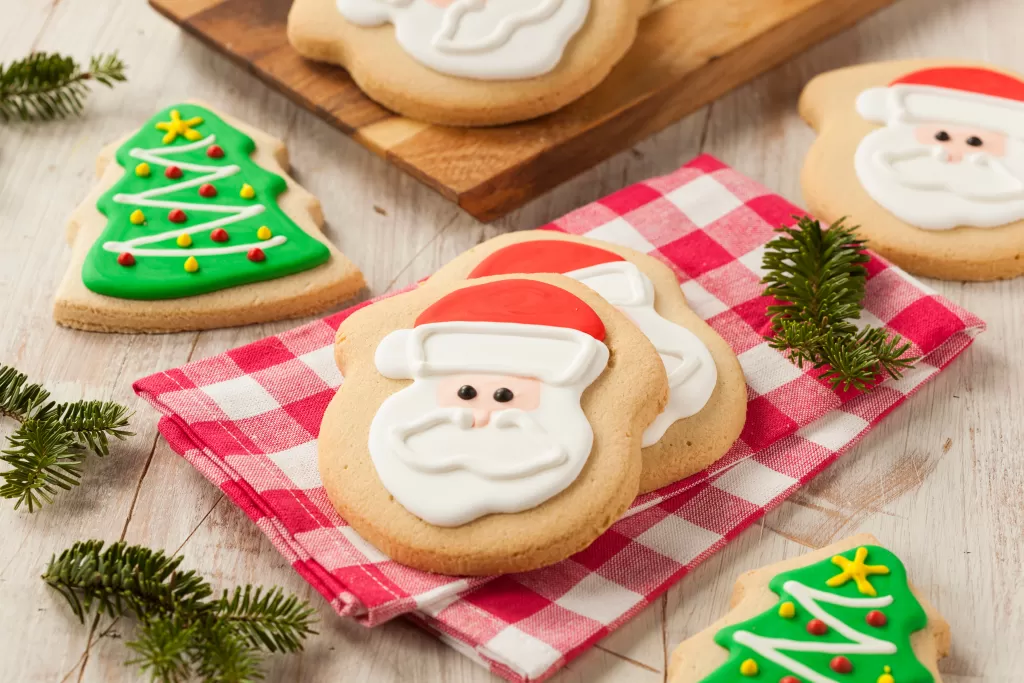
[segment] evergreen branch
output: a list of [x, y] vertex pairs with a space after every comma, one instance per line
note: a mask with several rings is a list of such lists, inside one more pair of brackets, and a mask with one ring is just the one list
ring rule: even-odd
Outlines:
[[28, 383], [28, 377], [14, 368], [6, 365], [0, 365], [0, 416], [7, 416], [22, 422], [33, 416], [34, 412], [46, 401], [50, 394], [41, 385]]
[[152, 680], [162, 683], [181, 683], [194, 673], [207, 682], [238, 683], [262, 679], [263, 652], [293, 652], [301, 650], [303, 638], [313, 633], [313, 609], [306, 603], [276, 587], [266, 590], [248, 585], [214, 599], [209, 584], [194, 571], [180, 571], [182, 556], [168, 557], [165, 553], [120, 542], [105, 548], [103, 541], [83, 541], [52, 558], [41, 578], [63, 596], [83, 624], [87, 615], [133, 613], [140, 623], [138, 637], [126, 644], [138, 655], [126, 663], [139, 666]]
[[136, 665], [150, 676], [151, 680], [163, 683], [183, 683], [191, 677], [191, 666], [189, 660], [189, 649], [197, 633], [197, 627], [184, 624], [180, 618], [173, 616], [167, 617], [156, 617], [142, 624], [138, 638], [125, 644], [137, 653], [139, 657], [127, 661], [125, 665]]
[[763, 259], [765, 294], [782, 302], [768, 307], [773, 334], [769, 339], [770, 347], [784, 352], [799, 367], [809, 364], [815, 369], [824, 369], [822, 376], [835, 388], [863, 390], [876, 383], [884, 373], [896, 380], [919, 359], [905, 357], [911, 346], [898, 335], [868, 325], [860, 329], [850, 321], [859, 319], [866, 290], [867, 271], [865, 265], [870, 259], [864, 252], [864, 243], [842, 219], [825, 231], [818, 222], [805, 217], [799, 219], [796, 226], [777, 229], [782, 235], [769, 242]]
[[35, 120], [48, 121], [81, 113], [85, 99], [89, 92], [88, 81], [94, 81], [109, 88], [126, 80], [124, 63], [115, 53], [99, 55], [91, 58], [88, 70], [83, 71], [74, 59], [54, 53], [50, 54], [39, 52], [6, 65], [0, 64], [0, 120], [6, 122], [16, 118], [26, 121]]
[[74, 437], [66, 431], [60, 423], [54, 420], [27, 419], [10, 438], [9, 447], [0, 454], [0, 459], [14, 468], [0, 474], [5, 482], [0, 488], [0, 498], [16, 500], [15, 505], [16, 510], [24, 504], [31, 513], [45, 503], [52, 503], [57, 490], [69, 490], [80, 483], [83, 453], [76, 448]]
[[141, 546], [128, 546], [122, 541], [105, 548], [102, 541], [78, 542], [51, 560], [42, 578], [68, 601], [75, 615], [84, 623], [85, 616], [94, 610], [99, 614], [119, 614], [129, 610], [142, 618], [168, 616], [177, 611], [198, 613], [209, 608], [205, 600], [213, 592], [208, 583], [193, 570], [182, 572], [177, 569], [183, 560], [181, 556], [170, 558], [161, 551], [154, 551]]
[[121, 441], [135, 434], [126, 430], [129, 420], [132, 416], [125, 407], [113, 402], [89, 401], [79, 401], [74, 403], [53, 405], [41, 412], [57, 421], [69, 432], [73, 434], [78, 444], [101, 456], [109, 455], [108, 438], [113, 437]]
[[254, 647], [263, 648], [271, 652], [294, 652], [301, 649], [302, 639], [307, 635], [317, 633], [311, 629], [314, 611], [307, 604], [293, 595], [285, 595], [279, 587], [275, 587], [264, 593], [262, 587], [247, 586], [243, 589], [236, 587], [231, 597], [225, 590], [214, 611], [217, 618], [229, 624]]
[[202, 636], [193, 641], [192, 655], [197, 664], [197, 673], [208, 683], [246, 683], [263, 679], [261, 653], [244, 637], [224, 622], [216, 622], [203, 631]]
[[26, 375], [9, 366], [0, 366], [0, 417], [10, 417], [22, 423], [12, 436], [7, 449], [1, 452], [0, 459], [13, 467], [1, 474], [0, 498], [16, 500], [15, 509], [25, 505], [30, 513], [52, 501], [58, 490], [69, 490], [80, 483], [86, 450], [101, 456], [109, 455], [109, 438], [123, 440], [133, 435], [127, 428], [131, 415], [125, 407], [112, 402], [88, 401], [60, 404], [49, 401], [50, 393], [40, 385], [29, 383]]

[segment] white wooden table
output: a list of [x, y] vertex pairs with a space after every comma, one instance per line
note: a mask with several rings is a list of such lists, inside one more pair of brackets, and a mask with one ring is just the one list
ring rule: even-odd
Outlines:
[[[70, 254], [63, 242], [64, 219], [93, 183], [93, 161], [101, 146], [145, 120], [159, 107], [189, 97], [198, 97], [287, 140], [298, 180], [322, 199], [332, 239], [364, 270], [373, 295], [415, 282], [472, 244], [509, 229], [534, 227], [630, 183], [672, 170], [701, 151], [712, 153], [799, 204], [798, 172], [813, 135], [797, 118], [794, 105], [803, 83], [820, 71], [863, 61], [924, 55], [984, 59], [1024, 72], [1024, 4], [1018, 0], [901, 0], [895, 6], [490, 226], [484, 226], [188, 37], [138, 0], [3, 0], [0, 4], [0, 62], [35, 50], [62, 50], [85, 60], [91, 53], [118, 49], [130, 66], [130, 84], [91, 97], [85, 117], [58, 124], [0, 125], [0, 361], [16, 365], [66, 398], [114, 399], [136, 408], [135, 437], [105, 460], [91, 459], [82, 486], [34, 516], [0, 504], [0, 669], [9, 681], [134, 681], [120, 623], [103, 636], [78, 624], [64, 603], [37, 578], [51, 554], [83, 538], [121, 539], [183, 553], [217, 587], [249, 582], [281, 585], [318, 605], [322, 623], [303, 655], [270, 658], [269, 680], [466, 682], [498, 680], [468, 660], [402, 620], [371, 630], [338, 618], [281, 557], [248, 519], [157, 437], [155, 412], [130, 391], [133, 379], [288, 329], [294, 322], [169, 336], [121, 336], [83, 333], [57, 328], [50, 317], [51, 298]], [[1018, 681], [1024, 676], [1024, 485], [1024, 369], [1024, 280], [989, 284], [932, 283], [940, 292], [984, 318], [991, 327], [968, 352], [834, 466], [689, 576], [628, 625], [573, 662], [556, 681], [662, 681], [671, 648], [722, 614], [735, 576], [745, 570], [796, 555], [857, 531], [872, 531], [903, 556], [916, 583], [953, 625], [953, 655], [940, 666], [947, 682]]]

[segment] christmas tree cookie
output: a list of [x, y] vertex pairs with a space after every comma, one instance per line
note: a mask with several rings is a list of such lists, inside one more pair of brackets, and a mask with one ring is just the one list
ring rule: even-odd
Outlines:
[[771, 683], [941, 683], [936, 661], [949, 653], [949, 628], [944, 619], [912, 588], [901, 560], [865, 533], [804, 556], [741, 575], [733, 595], [733, 610], [713, 626], [682, 643], [673, 654], [669, 674], [670, 683], [717, 683], [745, 681]]
[[75, 328], [104, 331], [162, 332], [232, 326], [316, 313], [349, 299], [364, 285], [361, 273], [320, 233], [323, 220], [318, 201], [287, 176], [287, 155], [281, 142], [197, 104], [179, 104], [159, 112], [128, 139], [103, 150], [98, 161], [100, 183], [72, 215], [67, 232], [73, 247], [72, 263], [57, 293], [54, 314], [57, 322]]

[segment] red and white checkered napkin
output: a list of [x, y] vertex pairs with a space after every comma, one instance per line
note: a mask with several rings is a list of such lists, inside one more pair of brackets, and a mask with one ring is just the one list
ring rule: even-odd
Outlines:
[[748, 385], [748, 419], [741, 438], [724, 458], [705, 472], [637, 500], [623, 519], [580, 554], [547, 569], [490, 579], [465, 579], [427, 574], [393, 563], [359, 537], [332, 509], [318, 476], [315, 441], [325, 409], [342, 380], [333, 360], [334, 331], [353, 309], [240, 348], [138, 381], [134, 389], [163, 413], [159, 428], [171, 445], [247, 513], [297, 569], [339, 611], [372, 626], [404, 613], [439, 635], [447, 643], [511, 681], [543, 680], [638, 612], [692, 569], [830, 464], [902, 401], [951, 362], [984, 328], [984, 323], [876, 256], [871, 262], [863, 322], [886, 326], [912, 342], [923, 360], [899, 382], [888, 381], [866, 394], [833, 391], [812, 372], [799, 370], [766, 344], [768, 299], [761, 297], [761, 255], [776, 226], [791, 223], [799, 209], [710, 157], [702, 156], [671, 175], [635, 185], [565, 216], [548, 227], [626, 245], [656, 255], [676, 271], [691, 307], [729, 342], [742, 364]]

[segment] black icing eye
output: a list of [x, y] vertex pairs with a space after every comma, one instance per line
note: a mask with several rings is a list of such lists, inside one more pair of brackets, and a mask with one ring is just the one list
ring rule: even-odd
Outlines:
[[944, 131], [940, 131], [935, 134], [935, 139], [941, 142], [946, 142], [950, 141], [951, 137], [948, 132]]
[[457, 393], [458, 397], [463, 400], [470, 400], [474, 399], [477, 395], [477, 391], [473, 386], [469, 385], [464, 385], [460, 387]]
[[513, 400], [514, 396], [513, 392], [509, 389], [504, 387], [498, 389], [494, 392], [493, 397], [495, 401], [501, 403], [505, 403], [509, 402]]
[[980, 147], [984, 144], [982, 139], [976, 136], [971, 136], [966, 140], [967, 144], [973, 147]]

